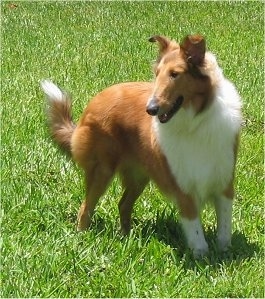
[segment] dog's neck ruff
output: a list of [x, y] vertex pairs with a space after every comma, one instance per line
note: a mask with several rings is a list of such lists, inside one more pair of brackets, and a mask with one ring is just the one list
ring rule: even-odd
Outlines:
[[232, 179], [233, 175], [233, 169], [235, 160], [234, 149], [236, 137], [239, 133], [242, 120], [241, 117], [241, 100], [233, 84], [223, 77], [214, 91], [214, 99], [208, 108], [204, 111], [198, 114], [190, 107], [185, 110], [182, 106], [169, 122], [161, 124], [157, 117], [153, 118], [152, 126], [158, 143], [167, 160], [172, 173], [183, 192], [196, 198], [198, 205], [211, 197], [219, 196], [224, 190]]

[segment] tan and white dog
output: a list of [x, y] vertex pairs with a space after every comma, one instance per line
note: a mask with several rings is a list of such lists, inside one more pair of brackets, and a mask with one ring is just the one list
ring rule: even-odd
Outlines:
[[102, 196], [116, 171], [121, 175], [125, 191], [119, 203], [120, 220], [123, 232], [128, 233], [131, 226], [131, 216], [134, 203], [151, 178], [165, 195], [176, 203], [180, 211], [182, 225], [188, 245], [196, 257], [206, 254], [208, 249], [200, 219], [200, 211], [206, 201], [213, 201], [217, 216], [217, 242], [221, 250], [227, 250], [231, 243], [232, 206], [234, 192], [233, 183], [241, 120], [241, 100], [233, 84], [226, 79], [217, 63], [214, 55], [206, 51], [205, 39], [199, 35], [189, 35], [180, 44], [163, 36], [152, 36], [149, 42], [158, 42], [160, 50], [154, 69], [156, 77], [154, 82], [132, 82], [118, 84], [105, 89], [94, 97], [89, 103], [77, 125], [73, 124], [71, 116], [71, 104], [69, 95], [47, 80], [42, 81], [41, 85], [48, 99], [49, 106], [48, 115], [52, 136], [62, 149], [71, 154], [72, 157], [85, 172], [86, 196], [80, 208], [78, 219], [78, 231], [88, 229], [98, 199]]

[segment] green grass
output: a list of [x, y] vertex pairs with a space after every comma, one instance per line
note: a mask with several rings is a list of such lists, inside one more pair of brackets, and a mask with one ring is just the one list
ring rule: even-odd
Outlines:
[[[2, 245], [1, 250], [1, 297], [264, 297], [264, 236], [263, 169], [264, 27], [264, 5], [259, 2], [15, 2], [17, 7], [2, 1], [1, 8], [1, 202], [2, 209], [1, 226]], [[56, 149], [50, 140], [45, 123], [44, 98], [39, 86], [39, 81], [44, 78], [50, 78], [73, 94], [74, 119], [79, 117], [88, 100], [100, 90], [116, 82], [143, 80], [152, 80], [151, 63], [156, 57], [157, 48], [146, 41], [152, 34], [163, 34], [179, 40], [186, 34], [196, 32], [206, 35], [209, 49], [216, 54], [226, 76], [234, 82], [243, 98], [245, 125], [242, 130], [240, 150], [238, 160], [232, 250], [227, 256], [219, 256], [215, 250], [215, 219], [213, 211], [208, 207], [202, 216], [211, 251], [209, 258], [201, 261], [194, 261], [186, 249], [178, 219], [178, 212], [164, 200], [153, 184], [148, 187], [135, 206], [134, 227], [129, 238], [122, 238], [119, 232], [117, 204], [122, 191], [117, 177], [99, 204], [93, 222], [92, 230], [78, 235], [75, 230], [77, 211], [84, 193], [81, 172]]]

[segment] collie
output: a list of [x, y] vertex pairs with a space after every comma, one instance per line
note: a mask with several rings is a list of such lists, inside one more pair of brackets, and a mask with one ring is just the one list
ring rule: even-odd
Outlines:
[[79, 210], [77, 230], [82, 231], [89, 227], [96, 204], [116, 171], [121, 175], [124, 188], [124, 192], [119, 204], [120, 219], [122, 231], [127, 235], [131, 226], [131, 216], [134, 203], [150, 180], [154, 181], [165, 195], [177, 204], [180, 211], [180, 219], [187, 242], [195, 257], [203, 256], [209, 251], [200, 219], [200, 211], [206, 201], [212, 201], [215, 207], [217, 218], [217, 243], [221, 251], [227, 250], [231, 244], [233, 189], [234, 174], [241, 121], [241, 100], [233, 84], [226, 79], [216, 61], [215, 56], [206, 50], [205, 39], [199, 35], [188, 35], [180, 44], [163, 36], [156, 35], [150, 38], [149, 42], [157, 42], [159, 46], [159, 54], [154, 66], [155, 78], [154, 82], [131, 82], [114, 85], [97, 94], [89, 103], [77, 125], [72, 122], [71, 113], [71, 103], [69, 95], [47, 80], [40, 82], [48, 100], [48, 118], [52, 136], [57, 144], [70, 155], [84, 171], [86, 190], [86, 196]]

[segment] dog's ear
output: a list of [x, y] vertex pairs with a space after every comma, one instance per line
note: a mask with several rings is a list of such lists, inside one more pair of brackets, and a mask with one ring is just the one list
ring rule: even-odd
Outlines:
[[167, 38], [163, 36], [157, 35], [155, 35], [149, 38], [149, 42], [158, 42], [159, 44], [160, 52], [164, 52], [168, 47], [169, 46], [171, 41]]
[[166, 37], [158, 35], [155, 35], [149, 38], [149, 42], [155, 43], [153, 42], [158, 42], [159, 46], [159, 55], [157, 59], [157, 62], [158, 64], [164, 54], [168, 51], [172, 42], [171, 41], [171, 40]]
[[206, 43], [204, 37], [200, 35], [189, 35], [184, 38], [184, 39], [180, 46], [184, 53], [186, 61], [194, 66], [198, 66], [202, 65], [205, 57], [206, 47]]

